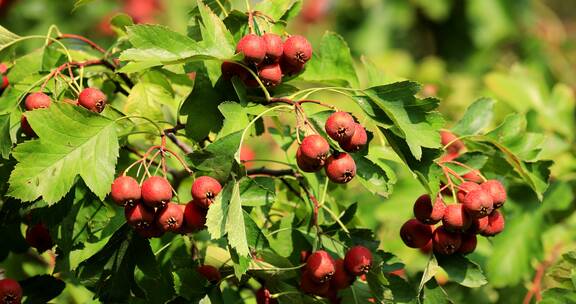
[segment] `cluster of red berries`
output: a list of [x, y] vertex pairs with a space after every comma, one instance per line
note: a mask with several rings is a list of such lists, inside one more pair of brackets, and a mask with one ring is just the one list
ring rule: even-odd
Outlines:
[[1, 63], [0, 66], [0, 89], [0, 95], [9, 85], [9, 81], [6, 75], [6, 73], [8, 69], [6, 65], [7, 64]]
[[[250, 34], [243, 36], [236, 46], [236, 52], [244, 55], [244, 63], [257, 74], [262, 83], [269, 88], [281, 84], [283, 76], [289, 76], [297, 74], [303, 70], [306, 63], [312, 57], [312, 47], [308, 40], [302, 36], [296, 35], [288, 37], [285, 42], [278, 34], [267, 33], [261, 36]], [[223, 62], [221, 66], [222, 75], [225, 79], [229, 79], [237, 75], [244, 83], [247, 87], [258, 87], [258, 82], [247, 69], [235, 62]]]
[[222, 189], [220, 183], [213, 178], [206, 176], [199, 177], [194, 181], [191, 191], [193, 200], [184, 205], [172, 202], [173, 189], [168, 180], [159, 176], [152, 176], [143, 181], [141, 186], [133, 177], [123, 175], [114, 180], [111, 190], [111, 197], [114, 202], [125, 208], [125, 216], [128, 224], [135, 228], [140, 235], [147, 238], [162, 236], [166, 232], [171, 232], [185, 234], [203, 229], [206, 221], [207, 209], [213, 202]]
[[363, 246], [358, 245], [351, 248], [347, 251], [344, 259], [340, 259], [334, 260], [327, 251], [319, 250], [309, 254], [305, 253], [302, 258], [306, 263], [305, 267], [301, 275], [300, 288], [306, 293], [328, 298], [333, 303], [340, 303], [337, 295], [338, 291], [346, 288], [352, 285], [357, 277], [368, 273], [372, 265], [372, 255], [369, 249]]
[[[332, 182], [339, 183], [347, 183], [355, 177], [356, 173], [356, 165], [354, 160], [348, 153], [336, 151], [329, 156], [330, 150], [330, 146], [327, 140], [318, 134], [313, 134], [305, 137], [302, 141], [297, 151], [296, 156], [298, 167], [305, 172], [314, 172], [318, 171], [324, 167], [326, 175]], [[347, 152], [356, 152], [366, 145], [368, 139], [366, 131], [363, 126], [356, 122], [353, 116], [346, 112], [334, 112], [327, 120], [325, 126], [326, 133], [333, 139], [339, 143], [340, 148]]]
[[[94, 88], [85, 88], [79, 95], [77, 100], [65, 99], [65, 102], [81, 106], [89, 110], [100, 114], [104, 109], [107, 102], [107, 97], [101, 90]], [[51, 104], [51, 98], [46, 94], [42, 92], [36, 92], [28, 95], [25, 100], [24, 104], [26, 112], [42, 108], [48, 108]], [[21, 117], [21, 128], [25, 135], [35, 138], [36, 134], [28, 122], [24, 112]]]
[[4, 279], [0, 279], [0, 304], [20, 304], [22, 299], [23, 294], [22, 289], [20, 285], [16, 280], [6, 278]]

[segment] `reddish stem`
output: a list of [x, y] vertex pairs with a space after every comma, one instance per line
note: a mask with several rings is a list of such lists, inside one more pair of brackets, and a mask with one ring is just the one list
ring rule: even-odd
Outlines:
[[89, 66], [100, 65], [109, 66], [107, 65], [109, 64], [102, 60], [86, 60], [88, 61], [80, 62], [71, 62], [65, 63], [55, 69], [49, 74], [47, 78], [44, 82], [41, 87], [41, 91], [43, 91], [48, 83], [53, 77], [67, 68], [71, 69], [72, 66], [77, 67], [84, 67]]
[[97, 44], [84, 36], [72, 34], [63, 34], [55, 38], [58, 40], [65, 39], [72, 39], [81, 41], [87, 44], [93, 48], [94, 49], [104, 54], [106, 53], [106, 50], [105, 50]]
[[544, 276], [546, 271], [554, 262], [558, 258], [561, 248], [561, 244], [556, 244], [550, 253], [548, 258], [543, 261], [538, 265], [534, 278], [532, 282], [532, 286], [526, 295], [523, 301], [523, 304], [529, 304], [534, 296], [538, 302], [542, 300], [541, 292], [541, 288], [542, 280]]

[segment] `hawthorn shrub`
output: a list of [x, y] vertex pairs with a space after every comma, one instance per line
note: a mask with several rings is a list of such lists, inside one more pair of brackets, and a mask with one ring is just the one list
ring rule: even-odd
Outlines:
[[[438, 109], [439, 99], [421, 96], [418, 82], [381, 83], [372, 66], [354, 60], [343, 37], [328, 31], [314, 47], [305, 36], [287, 33], [285, 25], [296, 17], [301, 3], [287, 0], [263, 1], [253, 7], [207, 5], [200, 0], [191, 14], [187, 36], [152, 23], [135, 25], [121, 14], [110, 21], [119, 39], [106, 49], [83, 37], [50, 29], [37, 50], [22, 55], [17, 44], [39, 36], [21, 37], [0, 26], [3, 90], [0, 99], [0, 145], [3, 185], [0, 231], [10, 237], [0, 241], [0, 258], [32, 248], [54, 255], [53, 275], [40, 275], [17, 282], [9, 278], [0, 281], [0, 303], [17, 303], [22, 298], [46, 302], [61, 293], [66, 284], [82, 284], [101, 302], [187, 303], [192, 302], [238, 302], [250, 297], [260, 303], [330, 303], [411, 302], [448, 297], [434, 277], [441, 267], [453, 283], [475, 288], [488, 283], [479, 265], [464, 255], [474, 252], [478, 234], [490, 238], [504, 230], [507, 185], [526, 184], [540, 199], [547, 186], [550, 161], [533, 161], [520, 139], [527, 127], [516, 114], [489, 131], [493, 101], [485, 99], [476, 100], [450, 129]], [[402, 262], [392, 253], [383, 251], [378, 236], [355, 220], [359, 204], [340, 201], [330, 193], [337, 188], [369, 192], [387, 201], [397, 177], [389, 156], [412, 172], [426, 191], [414, 204], [414, 217], [399, 229], [399, 236], [408, 247], [418, 248], [430, 258], [426, 269], [414, 276], [406, 276]], [[273, 138], [275, 153], [286, 156], [282, 161], [240, 156], [248, 138]], [[350, 106], [339, 110], [327, 92], [345, 97]]]

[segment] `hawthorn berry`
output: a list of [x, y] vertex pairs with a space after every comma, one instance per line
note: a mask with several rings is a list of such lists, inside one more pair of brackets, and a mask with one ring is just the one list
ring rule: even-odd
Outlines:
[[196, 230], [200, 230], [204, 228], [206, 222], [207, 210], [198, 206], [199, 204], [192, 201], [187, 203], [185, 207], [184, 214], [184, 224], [185, 230], [191, 232]]
[[466, 229], [466, 233], [470, 233], [479, 234], [480, 232], [485, 230], [488, 226], [488, 221], [489, 223], [488, 217], [483, 217], [481, 218], [473, 219], [470, 228]]
[[182, 226], [184, 219], [184, 211], [178, 204], [169, 202], [166, 206], [158, 210], [156, 217], [157, 225], [164, 231], [178, 232]]
[[313, 280], [312, 276], [306, 268], [301, 274], [300, 283], [300, 289], [305, 293], [317, 295], [321, 296], [323, 295], [327, 295], [329, 291], [330, 287], [330, 282], [326, 281], [321, 283], [317, 283], [317, 282]]
[[325, 124], [325, 129], [328, 135], [333, 139], [339, 142], [343, 142], [348, 140], [354, 135], [356, 128], [356, 123], [353, 117], [349, 113], [345, 112], [335, 112], [328, 118]]
[[308, 259], [306, 263], [306, 269], [310, 277], [314, 282], [319, 283], [323, 283], [329, 281], [332, 277], [334, 275], [335, 269], [334, 259], [327, 252], [322, 250], [319, 250], [312, 253]]
[[222, 188], [221, 184], [215, 179], [209, 176], [202, 176], [197, 178], [194, 182], [192, 186], [191, 192], [193, 199], [193, 201], [203, 208], [207, 208], [214, 202], [216, 197], [220, 192]]
[[2, 82], [0, 84], [0, 92], [1, 92], [6, 89], [9, 85], [9, 80], [7, 76], [5, 75], [0, 76], [2, 77]]
[[446, 206], [441, 197], [437, 197], [433, 204], [429, 194], [424, 194], [419, 197], [414, 204], [413, 211], [415, 218], [424, 224], [430, 225], [438, 223], [443, 217], [445, 212]]
[[480, 185], [482, 189], [486, 191], [492, 197], [494, 206], [495, 209], [500, 208], [505, 202], [507, 198], [507, 194], [505, 189], [501, 182], [497, 180], [488, 180]]
[[325, 162], [319, 162], [318, 160], [314, 160], [303, 156], [301, 145], [297, 150], [296, 154], [296, 158], [297, 164], [300, 169], [305, 172], [315, 172], [320, 170], [323, 166]]
[[480, 234], [484, 236], [494, 236], [498, 234], [504, 230], [505, 222], [504, 218], [500, 211], [498, 210], [494, 210], [487, 218], [487, 223], [486, 227], [482, 230], [480, 230]]
[[356, 165], [354, 160], [349, 154], [345, 153], [335, 153], [328, 158], [325, 165], [325, 171], [327, 176], [332, 182], [344, 184], [349, 182], [355, 177], [356, 173]]
[[121, 206], [128, 204], [132, 204], [137, 201], [141, 199], [141, 190], [139, 185], [137, 181], [132, 177], [123, 175], [115, 179], [111, 187], [111, 197], [114, 202]]
[[456, 231], [463, 231], [469, 228], [472, 222], [472, 218], [465, 210], [464, 206], [461, 204], [451, 204], [446, 207], [442, 221], [443, 224], [446, 229]]
[[465, 147], [462, 141], [453, 133], [449, 131], [443, 131], [440, 131], [441, 139], [441, 144], [446, 147], [446, 151], [450, 154], [459, 154], [460, 151]]
[[457, 197], [458, 202], [462, 203], [467, 193], [468, 193], [474, 190], [479, 190], [482, 188], [476, 183], [467, 181], [462, 183], [458, 186]]
[[263, 61], [266, 55], [266, 44], [265, 40], [261, 37], [254, 34], [248, 34], [241, 38], [237, 45], [236, 50], [237, 53], [242, 53], [244, 56], [244, 60], [249, 63], [259, 63]]
[[475, 250], [477, 243], [477, 238], [476, 234], [470, 233], [463, 233], [465, 234], [461, 234], [461, 244], [457, 252], [464, 255], [471, 253]]
[[22, 289], [20, 285], [16, 280], [6, 278], [0, 280], [0, 304], [17, 304], [21, 303], [22, 297], [23, 296]]
[[153, 208], [157, 207], [161, 207], [167, 203], [172, 199], [172, 188], [169, 182], [165, 178], [158, 176], [151, 176], [142, 183], [141, 190], [141, 194], [143, 202], [148, 206]]
[[288, 61], [283, 55], [280, 59], [280, 65], [282, 72], [284, 76], [292, 76], [298, 74], [304, 70], [304, 64], [298, 64], [294, 65], [289, 62]]
[[355, 130], [352, 136], [347, 140], [343, 140], [339, 142], [340, 147], [344, 150], [348, 152], [355, 152], [360, 150], [366, 145], [368, 138], [367, 133], [364, 127], [356, 122], [355, 126]]
[[247, 70], [243, 67], [237, 63], [228, 61], [224, 61], [221, 65], [221, 72], [224, 79], [229, 80], [233, 77], [237, 76], [241, 79], [243, 79], [249, 75], [246, 74], [249, 74]]
[[221, 280], [221, 275], [219, 271], [216, 267], [209, 265], [202, 265], [197, 267], [197, 271], [205, 278], [211, 283], [216, 283]]
[[353, 247], [348, 250], [344, 258], [346, 270], [352, 274], [358, 276], [366, 273], [370, 270], [372, 263], [372, 255], [369, 249], [363, 246], [358, 245]]
[[318, 163], [321, 167], [325, 162], [327, 157], [330, 151], [330, 147], [325, 138], [319, 135], [316, 134], [305, 137], [302, 141], [300, 148], [302, 156], [307, 160], [312, 163]]
[[32, 226], [29, 226], [26, 231], [26, 238], [25, 236], [26, 241], [31, 247], [36, 248], [39, 252], [43, 252], [52, 248], [54, 245], [53, 241], [50, 235], [49, 231], [45, 225], [41, 223], [39, 223]]
[[21, 116], [21, 129], [24, 134], [29, 137], [35, 137], [37, 136], [27, 120], [27, 119], [24, 113]]
[[283, 53], [284, 48], [282, 38], [278, 35], [271, 33], [267, 33], [262, 36], [266, 46], [265, 62], [271, 63], [278, 62]]
[[283, 55], [290, 64], [293, 65], [303, 64], [310, 60], [312, 53], [312, 47], [308, 40], [304, 37], [299, 35], [295, 35], [290, 37], [284, 42]]
[[400, 236], [403, 241], [408, 247], [413, 248], [421, 248], [425, 246], [432, 238], [432, 227], [428, 225], [423, 224], [415, 219], [411, 219], [404, 223], [400, 230]]
[[266, 65], [259, 68], [258, 73], [259, 77], [263, 84], [267, 87], [271, 87], [279, 85], [282, 81], [282, 71], [280, 65], [277, 63], [271, 63], [273, 64]]
[[276, 304], [278, 303], [277, 299], [271, 297], [271, 293], [269, 289], [263, 286], [256, 292], [256, 298], [257, 304]]
[[474, 218], [479, 218], [484, 217], [491, 213], [493, 209], [493, 199], [487, 191], [481, 189], [471, 191], [466, 194], [461, 202], [466, 212]]
[[78, 100], [78, 104], [83, 107], [93, 112], [100, 113], [104, 110], [107, 102], [107, 96], [103, 92], [98, 89], [94, 88], [85, 88], [79, 95]]
[[125, 217], [128, 224], [136, 228], [145, 228], [153, 225], [155, 217], [155, 210], [139, 202], [132, 206], [125, 206]]
[[49, 96], [44, 93], [40, 92], [36, 92], [28, 95], [25, 100], [25, 107], [28, 111], [37, 109], [42, 108], [47, 108], [51, 105], [51, 100]]
[[0, 74], [5, 74], [7, 72], [8, 68], [6, 64], [4, 63], [0, 63]]
[[444, 226], [439, 226], [441, 227], [436, 228], [433, 235], [433, 248], [436, 253], [444, 255], [451, 255], [458, 251], [461, 245], [462, 240], [460, 233], [447, 230]]
[[337, 259], [335, 262], [335, 271], [330, 283], [334, 289], [340, 290], [344, 289], [350, 286], [354, 282], [355, 278], [353, 275], [346, 270], [345, 264], [345, 260], [341, 259]]

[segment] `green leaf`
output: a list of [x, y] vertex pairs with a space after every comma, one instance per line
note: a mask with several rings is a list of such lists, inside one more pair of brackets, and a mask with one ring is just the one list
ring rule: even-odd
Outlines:
[[210, 8], [204, 4], [202, 0], [197, 0], [197, 4], [202, 20], [201, 33], [203, 39], [201, 43], [209, 55], [218, 58], [224, 58], [222, 59], [230, 58], [235, 54], [235, 43], [232, 35], [218, 16], [214, 14]]
[[446, 272], [451, 280], [461, 285], [472, 288], [479, 287], [485, 285], [487, 281], [480, 267], [475, 263], [469, 260], [465, 257], [461, 255], [455, 255], [451, 256], [437, 256], [439, 266]]
[[468, 107], [464, 115], [452, 129], [452, 131], [460, 136], [476, 134], [481, 132], [491, 121], [493, 116], [493, 110], [494, 100], [487, 98], [481, 98]]
[[426, 284], [437, 274], [440, 267], [436, 258], [435, 255], [430, 255], [430, 257], [422, 275], [422, 276], [418, 290], [419, 292], [423, 290]]
[[558, 261], [551, 267], [546, 271], [546, 276], [552, 279], [556, 283], [557, 287], [569, 290], [576, 292], [576, 271], [575, 273], [576, 265], [576, 251], [571, 251], [562, 255], [561, 259]]
[[231, 198], [233, 187], [233, 183], [227, 183], [221, 192], [216, 198], [215, 202], [212, 204], [208, 210], [206, 224], [207, 229], [212, 239], [220, 239], [225, 235], [226, 231], [226, 226], [229, 204]]
[[25, 303], [47, 303], [62, 293], [66, 285], [65, 282], [50, 275], [38, 275], [26, 279], [19, 282], [27, 298]]
[[216, 141], [203, 150], [198, 150], [188, 155], [196, 169], [219, 180], [226, 180], [230, 174], [235, 164], [234, 156], [240, 143], [241, 133], [243, 132], [236, 132], [221, 138]]
[[234, 102], [224, 102], [218, 106], [218, 108], [224, 117], [224, 123], [220, 131], [219, 136], [221, 137], [240, 131], [244, 130], [249, 123], [250, 122], [247, 116], [245, 108], [238, 103]]
[[114, 177], [119, 146], [114, 121], [91, 112], [83, 108], [67, 104], [55, 104], [47, 109], [41, 109], [27, 112], [28, 121], [41, 139], [28, 141], [17, 146], [13, 152], [14, 158], [19, 161], [9, 179], [10, 186], [8, 194], [23, 201], [32, 201], [42, 196], [45, 201], [49, 203], [57, 202], [68, 192], [75, 182], [78, 175], [82, 178], [88, 187], [102, 200], [107, 195]]
[[295, 0], [268, 0], [266, 1], [262, 1], [257, 4], [254, 8], [255, 11], [258, 11], [263, 13], [275, 20], [279, 19], [292, 7]]
[[[122, 110], [127, 115], [144, 116], [153, 120], [160, 121], [164, 120], [164, 115], [162, 109], [162, 104], [170, 104], [173, 99], [171, 94], [163, 87], [157, 84], [145, 82], [139, 82], [130, 90], [130, 94], [127, 99]], [[156, 130], [153, 125], [147, 126]]]
[[355, 154], [352, 154], [353, 158], [355, 161], [357, 169], [357, 174], [356, 176], [364, 187], [371, 193], [386, 197], [392, 192], [392, 187], [396, 180], [395, 172], [387, 165], [379, 161], [374, 162], [367, 157]]
[[10, 135], [10, 114], [4, 114], [0, 116], [0, 153], [3, 159], [7, 159], [9, 157], [12, 146], [12, 141]]
[[423, 304], [444, 304], [453, 303], [447, 297], [446, 292], [437, 284], [435, 280], [431, 280], [425, 284], [422, 297], [423, 299]]
[[231, 247], [235, 249], [240, 256], [248, 257], [250, 253], [246, 234], [246, 230], [241, 202], [239, 187], [239, 183], [235, 182], [233, 187], [229, 206], [225, 229], [228, 235], [228, 241]]
[[569, 290], [558, 288], [550, 288], [552, 289], [545, 290], [542, 294], [542, 301], [539, 302], [539, 304], [557, 304], [576, 303], [576, 292], [573, 290]]
[[0, 24], [0, 51], [8, 47], [14, 43], [19, 39], [21, 38], [21, 37], [11, 32], [2, 26]]
[[240, 193], [243, 206], [263, 206], [271, 204], [275, 201], [276, 197], [276, 191], [275, 186], [274, 179], [267, 177], [257, 177], [251, 178], [242, 179], [240, 183]]

